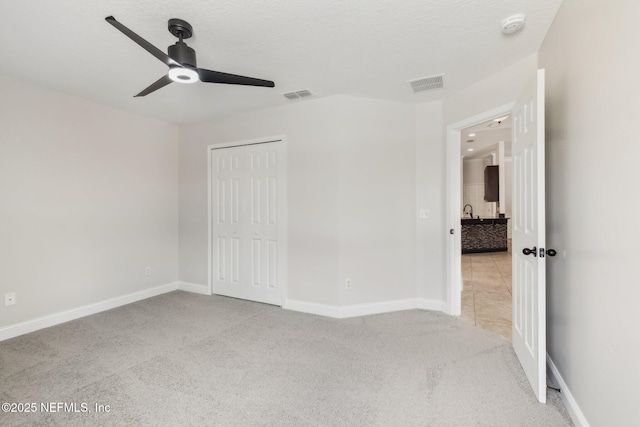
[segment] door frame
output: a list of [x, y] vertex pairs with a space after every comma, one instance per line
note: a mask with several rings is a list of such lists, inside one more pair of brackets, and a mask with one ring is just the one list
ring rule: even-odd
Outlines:
[[214, 150], [242, 146], [281, 142], [283, 147], [282, 157], [283, 159], [282, 170], [282, 180], [283, 184], [280, 197], [278, 201], [282, 208], [282, 220], [278, 230], [278, 240], [282, 245], [282, 272], [281, 276], [282, 282], [280, 286], [280, 307], [284, 304], [287, 296], [288, 270], [288, 223], [287, 154], [287, 140], [286, 135], [277, 135], [275, 136], [236, 141], [217, 143], [208, 145], [206, 153], [207, 157], [207, 207], [208, 213], [207, 217], [208, 243], [207, 265], [208, 271], [208, 294], [213, 296], [213, 265], [212, 258], [214, 254], [213, 243], [213, 208], [212, 185], [213, 170], [212, 169], [212, 153]]
[[515, 100], [509, 103], [454, 123], [447, 126], [447, 140], [446, 144], [447, 160], [447, 190], [446, 194], [447, 212], [447, 228], [449, 232], [447, 242], [447, 254], [446, 258], [447, 278], [446, 305], [448, 315], [461, 316], [461, 297], [462, 285], [461, 262], [461, 228], [460, 215], [461, 207], [460, 203], [461, 195], [461, 156], [460, 144], [462, 129], [511, 113], [515, 104]]

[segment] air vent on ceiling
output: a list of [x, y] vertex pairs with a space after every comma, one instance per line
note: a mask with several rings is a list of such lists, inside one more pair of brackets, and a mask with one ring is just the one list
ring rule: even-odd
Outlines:
[[443, 80], [444, 74], [441, 74], [417, 79], [406, 82], [409, 83], [414, 93], [422, 92], [427, 91], [438, 89], [444, 87], [444, 82]]
[[305, 89], [305, 90], [296, 91], [294, 92], [284, 93], [283, 96], [288, 99], [291, 100], [303, 98], [312, 96], [313, 95], [310, 90]]

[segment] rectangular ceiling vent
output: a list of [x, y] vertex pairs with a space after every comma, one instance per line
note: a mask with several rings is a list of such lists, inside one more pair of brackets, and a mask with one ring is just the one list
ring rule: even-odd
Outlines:
[[293, 92], [285, 93], [282, 95], [289, 100], [293, 100], [312, 96], [313, 95], [311, 91], [306, 89], [304, 90], [297, 91]]
[[444, 82], [443, 80], [444, 74], [441, 74], [417, 79], [408, 81], [414, 93], [416, 93], [438, 89], [444, 87]]

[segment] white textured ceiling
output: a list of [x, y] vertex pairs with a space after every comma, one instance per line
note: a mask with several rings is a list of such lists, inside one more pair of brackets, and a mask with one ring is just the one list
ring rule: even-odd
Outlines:
[[[413, 103], [441, 99], [537, 51], [562, 0], [260, 0], [108, 0], [45, 0], [3, 1], [0, 6], [0, 74], [118, 108], [175, 123], [196, 122], [235, 113], [290, 103], [281, 93], [309, 88], [317, 97], [344, 94]], [[103, 20], [109, 14], [163, 51], [177, 40], [167, 31], [167, 19], [176, 17], [187, 21], [194, 27], [194, 36], [186, 42], [197, 51], [198, 67], [276, 81], [275, 89], [200, 83], [189, 85], [172, 84], [143, 98], [132, 97], [167, 72], [167, 67]], [[405, 81], [440, 73], [445, 73], [445, 89], [414, 95]], [[524, 30], [514, 36], [504, 36], [500, 31], [501, 20], [515, 13], [525, 13], [528, 19]]]

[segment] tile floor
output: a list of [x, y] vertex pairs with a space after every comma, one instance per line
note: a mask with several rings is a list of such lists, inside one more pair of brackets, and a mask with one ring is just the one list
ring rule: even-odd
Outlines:
[[511, 292], [512, 282], [512, 272], [511, 256], [510, 252], [502, 252], [471, 254], [462, 254], [462, 276], [463, 280], [462, 303], [462, 317], [472, 321], [477, 326], [496, 333], [506, 340], [511, 342], [512, 296]]

